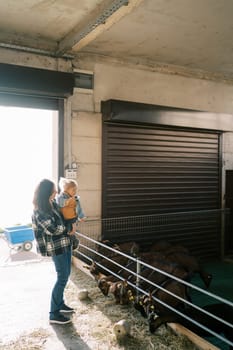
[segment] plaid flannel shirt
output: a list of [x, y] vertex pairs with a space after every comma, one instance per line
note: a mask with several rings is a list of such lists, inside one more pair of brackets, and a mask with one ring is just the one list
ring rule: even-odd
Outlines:
[[51, 256], [58, 255], [63, 253], [71, 248], [71, 242], [70, 238], [67, 234], [67, 229], [64, 224], [61, 216], [57, 207], [56, 203], [54, 201], [53, 206], [52, 213], [43, 213], [38, 210], [34, 210], [32, 217], [32, 227], [34, 232], [37, 245], [37, 251], [43, 256]]

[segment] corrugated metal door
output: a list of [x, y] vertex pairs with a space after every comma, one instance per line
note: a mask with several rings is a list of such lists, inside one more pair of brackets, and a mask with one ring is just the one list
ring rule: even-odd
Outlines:
[[[167, 224], [163, 228], [141, 232], [134, 228], [132, 233], [117, 230], [106, 232], [107, 237], [120, 241], [133, 239], [137, 236], [138, 240], [144, 240], [150, 242], [156, 239], [169, 238], [174, 241], [191, 245], [190, 235], [196, 235], [196, 249], [200, 251], [200, 246], [211, 255], [218, 255], [220, 245], [219, 240], [219, 218], [216, 222], [216, 215], [208, 215], [208, 210], [220, 208], [219, 141], [219, 133], [196, 131], [181, 129], [172, 129], [156, 127], [105, 122], [103, 128], [103, 217], [107, 218], [161, 214], [167, 214]], [[177, 215], [179, 223], [174, 226], [174, 220], [170, 222], [169, 213], [176, 213], [199, 211], [204, 215], [199, 215], [194, 224], [190, 226], [190, 219]]]

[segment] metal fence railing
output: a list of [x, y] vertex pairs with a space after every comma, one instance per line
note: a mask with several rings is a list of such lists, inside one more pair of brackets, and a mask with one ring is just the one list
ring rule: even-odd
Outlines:
[[[96, 239], [96, 237], [101, 237], [99, 229], [98, 229], [94, 235], [94, 228], [100, 229], [101, 227], [99, 221], [93, 222], [88, 225], [85, 224], [81, 226], [85, 228], [85, 234], [81, 231], [80, 226], [78, 235], [80, 240], [80, 246], [77, 255], [80, 259], [91, 263], [95, 261], [103, 260], [108, 261], [116, 265], [119, 271], [126, 271], [135, 277], [133, 284], [129, 279], [127, 283], [137, 290], [137, 293], [148, 295], [148, 289], [141, 289], [141, 281], [145, 282], [154, 288], [162, 290], [183, 303], [195, 309], [199, 312], [205, 314], [232, 329], [233, 333], [233, 324], [205, 310], [192, 302], [177, 295], [166, 289], [166, 286], [161, 285], [154, 283], [149, 279], [142, 276], [141, 272], [145, 267], [152, 271], [156, 271], [171, 279], [172, 279], [184, 285], [190, 289], [194, 289], [203, 295], [208, 295], [208, 297], [215, 301], [222, 303], [230, 308], [233, 308], [233, 303], [230, 301], [186, 281], [166, 272], [144, 262], [139, 258], [133, 257], [109, 246]], [[233, 343], [220, 334], [193, 319], [170, 305], [166, 304], [161, 300], [153, 296], [154, 300], [174, 312], [204, 330], [211, 335], [217, 338], [224, 343], [233, 346]], [[113, 252], [116, 255], [120, 255], [126, 257], [130, 261], [135, 262], [137, 267], [134, 271], [129, 267], [120, 264], [114, 261], [114, 258], [108, 257], [109, 255], [100, 253], [100, 247], [105, 249], [105, 251]], [[120, 280], [124, 280], [120, 273], [116, 273], [102, 264], [99, 265], [105, 270], [107, 275], [113, 275]]]

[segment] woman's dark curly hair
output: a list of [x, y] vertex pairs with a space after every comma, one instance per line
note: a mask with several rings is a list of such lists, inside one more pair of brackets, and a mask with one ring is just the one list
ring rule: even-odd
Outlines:
[[40, 182], [37, 186], [34, 193], [33, 202], [34, 208], [37, 209], [42, 212], [47, 213], [51, 211], [52, 209], [51, 203], [50, 201], [50, 197], [54, 191], [55, 187], [55, 183], [48, 179], [44, 179], [40, 181]]

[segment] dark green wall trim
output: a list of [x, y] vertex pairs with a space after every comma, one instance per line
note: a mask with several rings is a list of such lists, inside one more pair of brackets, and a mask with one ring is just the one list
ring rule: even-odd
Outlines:
[[103, 115], [103, 120], [106, 121], [122, 122], [157, 125], [171, 126], [181, 128], [193, 128], [202, 130], [227, 131], [233, 130], [233, 116], [229, 114], [208, 112], [204, 111], [172, 107], [131, 102], [116, 100], [110, 100], [101, 102], [101, 111]]
[[59, 156], [58, 163], [58, 179], [64, 176], [64, 100], [60, 100], [59, 103], [59, 114], [58, 137], [58, 158]]
[[0, 105], [5, 106], [9, 106], [27, 108], [34, 108], [52, 110], [58, 110], [58, 101], [60, 100], [53, 98], [48, 98], [44, 97], [30, 96], [23, 95], [8, 93], [1, 93], [0, 91]]
[[74, 80], [74, 75], [71, 73], [48, 70], [29, 67], [6, 64], [0, 63], [0, 92], [17, 94], [31, 96], [58, 98], [64, 98], [69, 96], [73, 94]]

